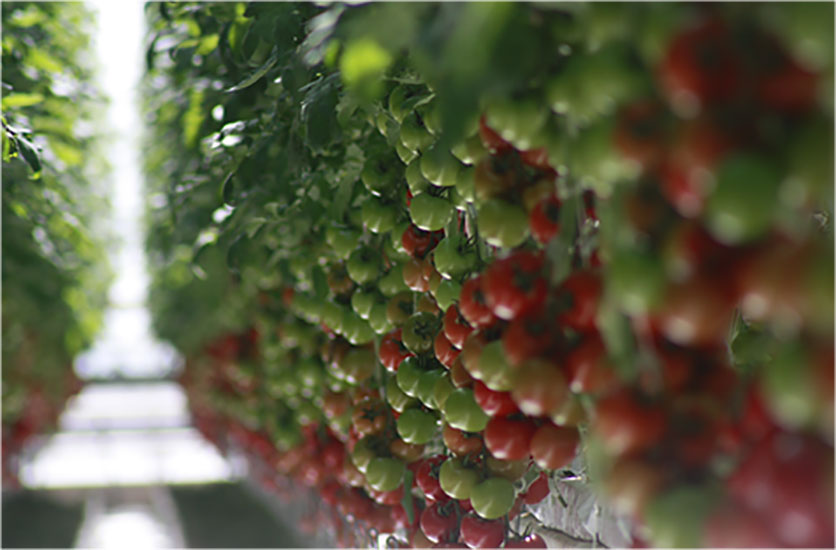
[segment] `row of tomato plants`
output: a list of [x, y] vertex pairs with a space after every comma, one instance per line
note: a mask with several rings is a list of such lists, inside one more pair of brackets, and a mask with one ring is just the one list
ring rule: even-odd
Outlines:
[[19, 456], [33, 436], [53, 429], [67, 399], [81, 387], [72, 367], [73, 358], [90, 343], [100, 323], [109, 277], [103, 232], [90, 226], [105, 211], [107, 190], [101, 181], [105, 172], [96, 131], [79, 132], [86, 125], [93, 130], [97, 117], [93, 105], [102, 100], [93, 83], [93, 72], [85, 57], [89, 55], [89, 34], [93, 24], [91, 13], [79, 4], [4, 3], [2, 7], [2, 149], [2, 387], [3, 487], [16, 486]]
[[[833, 39], [828, 27], [807, 42], [794, 38], [793, 27], [815, 32], [816, 8], [758, 7], [755, 19], [731, 6], [414, 6], [415, 29], [387, 6], [165, 5], [151, 11], [150, 83], [171, 96], [160, 106], [148, 166], [157, 190], [149, 248], [156, 259], [153, 301], [157, 330], [187, 353], [183, 382], [204, 432], [230, 425], [239, 442], [282, 473], [314, 489], [359, 529], [394, 533], [401, 544], [484, 547], [543, 545], [542, 539], [513, 531], [511, 519], [549, 494], [548, 478], [575, 468], [617, 512], [633, 520], [635, 543], [663, 546], [812, 546], [832, 544], [833, 300], [831, 121], [832, 58], [819, 45]], [[480, 31], [493, 58], [483, 66], [462, 57]], [[511, 47], [553, 54], [515, 64], [501, 53]], [[626, 20], [656, 40], [632, 46]], [[167, 39], [169, 56], [161, 63], [156, 45]], [[446, 51], [445, 63], [427, 63]]]

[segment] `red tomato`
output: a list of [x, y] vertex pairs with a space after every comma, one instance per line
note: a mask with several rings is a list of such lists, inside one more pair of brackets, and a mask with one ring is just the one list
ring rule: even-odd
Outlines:
[[409, 289], [418, 292], [426, 292], [429, 288], [429, 284], [423, 273], [424, 265], [422, 261], [416, 257], [412, 257], [403, 264], [402, 272], [404, 282]]
[[596, 317], [602, 290], [602, 285], [599, 275], [588, 270], [574, 271], [561, 285], [559, 292], [571, 297], [571, 306], [559, 314], [557, 318], [558, 323], [568, 326], [578, 331], [585, 332], [596, 330]]
[[432, 502], [439, 501], [446, 501], [450, 499], [441, 488], [438, 478], [438, 471], [440, 466], [447, 458], [443, 455], [438, 455], [421, 461], [420, 466], [417, 471], [415, 478], [417, 485], [421, 489], [428, 500]]
[[545, 472], [541, 472], [537, 478], [528, 488], [523, 496], [525, 503], [531, 505], [539, 503], [547, 497], [550, 491], [548, 481], [548, 477]]
[[584, 336], [579, 345], [567, 355], [565, 364], [570, 390], [575, 393], [596, 393], [603, 392], [617, 385], [618, 381], [617, 374], [609, 362], [603, 342], [597, 333], [592, 333]]
[[504, 259], [496, 261], [490, 266], [484, 274], [481, 285], [486, 304], [497, 317], [507, 320], [511, 320], [531, 313], [542, 307], [546, 298], [548, 285], [541, 273], [543, 266], [543, 255], [526, 251], [516, 252]]
[[469, 387], [474, 381], [474, 380], [464, 366], [461, 355], [459, 355], [453, 363], [450, 369], [450, 378], [453, 384], [456, 388]]
[[537, 428], [530, 419], [520, 420], [498, 417], [493, 417], [488, 422], [484, 431], [485, 446], [496, 459], [511, 461], [527, 459], [529, 455], [531, 440]]
[[532, 359], [517, 367], [514, 386], [511, 392], [512, 398], [521, 411], [530, 416], [547, 416], [557, 411], [564, 403], [569, 396], [568, 388], [564, 376], [558, 367], [550, 362], [539, 359]]
[[473, 385], [474, 397], [477, 403], [485, 413], [492, 417], [506, 417], [519, 411], [509, 392], [502, 392], [489, 389], [483, 382], [476, 380]]
[[659, 162], [668, 145], [667, 134], [667, 122], [665, 109], [658, 101], [643, 99], [625, 106], [619, 113], [614, 136], [615, 146], [623, 156], [636, 162], [644, 169], [654, 166]]
[[554, 425], [550, 423], [546, 423], [538, 428], [532, 438], [530, 447], [532, 458], [541, 468], [551, 470], [562, 468], [568, 465], [574, 458], [580, 441], [577, 429], [560, 427]]
[[701, 106], [730, 98], [738, 90], [740, 74], [740, 64], [730, 31], [722, 20], [715, 18], [706, 18], [687, 28], [674, 37], [660, 66], [659, 74], [662, 86], [675, 108], [684, 102], [695, 103], [697, 108]]
[[471, 512], [462, 518], [460, 529], [460, 540], [466, 544], [469, 548], [499, 548], [502, 544], [505, 538], [505, 523], [503, 519], [489, 520], [485, 520]]
[[396, 372], [401, 362], [406, 358], [412, 355], [403, 345], [401, 339], [401, 329], [399, 328], [389, 333], [382, 338], [379, 350], [379, 358], [384, 367], [391, 372]]
[[498, 133], [489, 127], [486, 123], [486, 118], [484, 115], [480, 118], [479, 125], [479, 132], [483, 145], [492, 153], [504, 152], [513, 149], [513, 146], [502, 138]]
[[548, 349], [554, 347], [557, 336], [555, 333], [553, 324], [542, 315], [531, 315], [517, 318], [510, 322], [503, 332], [502, 337], [503, 350], [509, 365], [516, 366], [526, 361], [540, 356]]
[[592, 430], [600, 438], [607, 450], [616, 455], [629, 455], [643, 451], [659, 443], [667, 428], [667, 422], [663, 411], [657, 406], [643, 404], [627, 390], [620, 390], [599, 400], [596, 406], [596, 412]]
[[471, 455], [477, 453], [483, 449], [483, 445], [482, 438], [477, 434], [461, 431], [445, 423], [442, 434], [444, 443], [449, 450], [458, 456]]
[[541, 146], [540, 148], [532, 149], [520, 152], [520, 160], [525, 164], [556, 176], [556, 172], [549, 162], [549, 157], [547, 148]]
[[473, 328], [486, 328], [494, 324], [496, 320], [492, 311], [486, 303], [486, 298], [483, 288], [483, 278], [481, 275], [468, 280], [463, 284], [459, 301], [459, 310], [461, 314]]
[[425, 536], [431, 541], [436, 543], [442, 540], [448, 540], [453, 533], [457, 525], [457, 518], [451, 507], [445, 503], [439, 502], [435, 502], [425, 508], [420, 517], [420, 527]]
[[532, 210], [529, 217], [529, 223], [532, 235], [540, 244], [545, 245], [551, 241], [558, 233], [560, 228], [559, 224], [561, 201], [554, 195], [539, 202]]
[[409, 225], [402, 235], [402, 245], [409, 255], [415, 258], [423, 259], [429, 251], [433, 249], [443, 235], [443, 231], [430, 232], [424, 231], [413, 225]]
[[443, 330], [446, 337], [454, 347], [461, 349], [468, 335], [474, 330], [461, 314], [459, 308], [455, 303], [448, 307], [443, 319]]
[[437, 359], [447, 368], [451, 368], [454, 362], [461, 352], [453, 347], [451, 343], [443, 331], [439, 331], [434, 341], [434, 352]]

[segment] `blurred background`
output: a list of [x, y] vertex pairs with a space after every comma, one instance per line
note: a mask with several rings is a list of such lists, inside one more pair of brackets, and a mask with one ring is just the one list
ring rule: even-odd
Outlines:
[[[143, 212], [145, 205], [140, 146], [143, 128], [137, 91], [144, 66], [145, 18], [141, 1], [80, 3], [2, 3], [4, 152], [8, 155], [7, 140], [13, 140], [23, 162], [3, 163], [3, 547], [165, 548], [170, 547], [257, 547], [298, 546], [298, 541], [244, 482], [246, 463], [226, 459], [193, 428], [184, 393], [175, 379], [182, 366], [176, 350], [153, 337], [146, 302], [149, 282], [144, 252]], [[35, 172], [42, 195], [28, 188], [26, 169]], [[27, 130], [47, 127], [29, 142]], [[76, 307], [71, 311], [60, 308], [67, 302]]]

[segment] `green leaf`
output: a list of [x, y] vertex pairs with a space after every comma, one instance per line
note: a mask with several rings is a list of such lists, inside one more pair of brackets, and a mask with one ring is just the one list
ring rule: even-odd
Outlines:
[[313, 289], [318, 298], [324, 298], [328, 296], [329, 288], [326, 275], [322, 267], [316, 264], [312, 269], [312, 277]]
[[23, 159], [30, 167], [34, 173], [35, 177], [39, 177], [42, 167], [38, 153], [33, 144], [29, 140], [22, 136], [18, 136], [14, 138], [18, 149]]
[[236, 170], [232, 170], [226, 177], [221, 184], [220, 192], [220, 196], [223, 203], [230, 206], [235, 206], [237, 202], [235, 191], [234, 177], [236, 173]]
[[411, 526], [414, 520], [415, 514], [413, 507], [413, 500], [411, 491], [406, 488], [412, 487], [413, 477], [413, 473], [411, 470], [407, 469], [405, 473], [403, 483], [404, 489], [401, 503], [407, 515], [408, 522]]
[[234, 86], [225, 90], [228, 93], [237, 92], [250, 86], [260, 79], [271, 69], [275, 66], [278, 61], [278, 52], [274, 50], [272, 54], [262, 66], [257, 69], [250, 75]]
[[2, 107], [4, 110], [12, 108], [25, 107], [35, 105], [43, 101], [44, 97], [41, 93], [13, 93], [2, 98]]

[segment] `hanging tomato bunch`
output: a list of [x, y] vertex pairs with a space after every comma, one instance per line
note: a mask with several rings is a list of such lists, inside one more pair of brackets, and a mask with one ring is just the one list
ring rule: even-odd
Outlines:
[[[152, 295], [156, 329], [186, 354], [183, 378], [198, 425], [210, 439], [245, 450], [276, 491], [306, 485], [328, 506], [320, 510], [342, 545], [377, 544], [368, 534], [391, 533], [390, 543], [423, 547], [545, 547], [549, 526], [542, 503], [557, 499], [563, 473], [586, 480], [607, 508], [630, 522], [634, 546], [817, 546], [833, 544], [833, 478], [832, 6], [635, 5], [441, 4], [314, 7], [307, 4], [164, 4], [149, 8], [153, 47], [149, 48], [148, 110], [153, 130], [147, 153], [151, 196], [149, 249], [155, 272]], [[521, 520], [536, 516], [534, 533]]]

